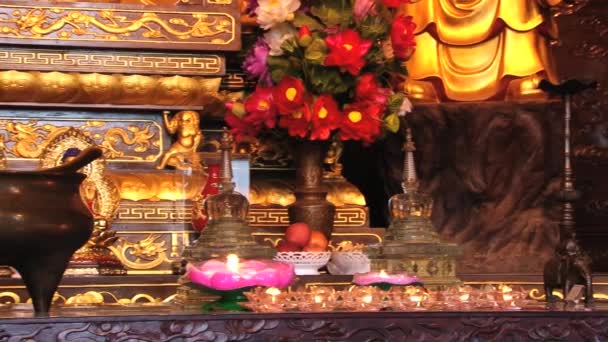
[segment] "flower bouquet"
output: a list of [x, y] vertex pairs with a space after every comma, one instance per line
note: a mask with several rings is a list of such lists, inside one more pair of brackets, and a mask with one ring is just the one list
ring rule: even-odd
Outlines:
[[398, 6], [410, 0], [302, 0], [252, 0], [248, 8], [263, 32], [246, 55], [243, 68], [248, 75], [257, 81], [256, 89], [241, 102], [231, 102], [227, 104], [229, 111], [225, 118], [237, 140], [253, 139], [264, 131], [272, 131], [298, 140], [294, 154], [296, 173], [296, 203], [289, 207], [290, 222], [306, 222], [314, 229], [323, 231], [329, 239], [335, 208], [319, 204], [327, 202], [321, 185], [325, 140], [339, 141], [352, 140], [371, 145], [387, 131], [396, 132], [399, 128], [399, 116], [411, 111], [411, 104], [401, 89], [406, 70], [404, 63], [415, 49], [414, 33], [415, 25], [410, 17], [399, 14]]
[[354, 140], [369, 144], [379, 138], [385, 130], [396, 132], [399, 127], [399, 116], [411, 110], [411, 104], [400, 89], [406, 72], [404, 62], [413, 52], [415, 47], [414, 34], [415, 25], [411, 17], [399, 15], [398, 6], [410, 0], [326, 0], [320, 1], [280, 0], [253, 0], [249, 4], [249, 13], [256, 16], [257, 22], [264, 32], [247, 54], [243, 66], [244, 71], [258, 83], [257, 88], [242, 102], [227, 103], [230, 111], [225, 118], [237, 140], [255, 137], [263, 130], [280, 128], [290, 136], [310, 140]]

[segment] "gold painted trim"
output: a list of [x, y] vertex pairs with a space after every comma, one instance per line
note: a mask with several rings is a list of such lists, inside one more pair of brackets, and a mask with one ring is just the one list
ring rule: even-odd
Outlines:
[[81, 50], [65, 50], [12, 48], [5, 48], [0, 53], [0, 70], [46, 71], [82, 72], [86, 73], [97, 72], [137, 74], [135, 73], [152, 74], [201, 76], [222, 76], [225, 72], [225, 60], [222, 56], [215, 54], [188, 54], [114, 51], [110, 52]]
[[[138, 43], [172, 45], [228, 45], [236, 39], [236, 24], [237, 20], [230, 14], [221, 12], [208, 12], [155, 10], [153, 14], [162, 14], [185, 15], [193, 16], [198, 15], [202, 16], [215, 15], [223, 16], [228, 18], [231, 24], [230, 39], [220, 43], [216, 42], [194, 41], [165, 40], [161, 41], [133, 39], [112, 41], [112, 42], [129, 43]], [[68, 11], [74, 11], [78, 13], [82, 11], [90, 11], [95, 13], [106, 12], [124, 12], [129, 13], [144, 14], [141, 10], [137, 10], [113, 8], [77, 7], [66, 7], [19, 5], [0, 4], [0, 8], [12, 9], [13, 11], [21, 9], [57, 11], [59, 10]], [[100, 39], [74, 38], [64, 39], [57, 37], [25, 36], [16, 36], [2, 35], [2, 30], [0, 30], [0, 37], [7, 39], [21, 40], [25, 39], [30, 40], [49, 40], [72, 41], [97, 42], [103, 42], [108, 40]]]

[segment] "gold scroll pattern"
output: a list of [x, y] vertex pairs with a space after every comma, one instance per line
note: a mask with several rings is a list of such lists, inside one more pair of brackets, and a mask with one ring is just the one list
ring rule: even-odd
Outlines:
[[0, 117], [0, 144], [7, 155], [7, 160], [24, 159], [37, 159], [41, 157], [41, 153], [50, 142], [73, 127], [79, 130], [104, 150], [104, 156], [110, 161], [135, 162], [155, 162], [160, 156], [162, 152], [162, 127], [156, 122], [149, 120], [114, 121], [106, 120], [68, 119], [17, 118]]
[[70, 51], [17, 48], [4, 48], [0, 53], [0, 68], [6, 70], [68, 71], [73, 72], [89, 72], [94, 69], [98, 72], [111, 73], [124, 73], [135, 74], [139, 73], [152, 74], [157, 74], [161, 72], [165, 74], [192, 75], [220, 75], [224, 69], [224, 60], [222, 56], [211, 54], [200, 55], [167, 53], [154, 53], [114, 51], [110, 52], [98, 51]]
[[[269, 208], [251, 207], [249, 213], [249, 225], [253, 227], [264, 227], [285, 226], [289, 224], [287, 208]], [[366, 227], [368, 215], [366, 209], [362, 207], [340, 207], [336, 209], [336, 214], [334, 220], [334, 227]]]
[[0, 38], [7, 38], [101, 42], [160, 43], [170, 43], [175, 46], [196, 44], [225, 46], [236, 39], [236, 19], [229, 13], [168, 11], [143, 12], [139, 10], [120, 10], [97, 8], [79, 8], [73, 7], [0, 5]]
[[[71, 296], [67, 295], [62, 295], [60, 291], [56, 292], [53, 298], [53, 303], [65, 306], [92, 305], [110, 304], [129, 305], [137, 304], [146, 305], [159, 305], [169, 303], [173, 300], [175, 294], [163, 299], [146, 293], [138, 293], [129, 298], [120, 298], [114, 294], [108, 291], [96, 291], [92, 290], [85, 292], [76, 294]], [[13, 303], [11, 304], [31, 303], [31, 298], [22, 298], [18, 293], [11, 291], [0, 292], [0, 303], [4, 304]]]
[[203, 105], [217, 100], [221, 78], [188, 77], [178, 76], [163, 77], [159, 76], [106, 74], [94, 73], [83, 74], [58, 72], [40, 72], [36, 71], [28, 72], [12, 70], [0, 71], [0, 101], [7, 102], [74, 103], [130, 105], [159, 105], [168, 106]]

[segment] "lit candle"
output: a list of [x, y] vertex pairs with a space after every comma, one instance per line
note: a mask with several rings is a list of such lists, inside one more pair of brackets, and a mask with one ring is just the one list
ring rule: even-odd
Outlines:
[[291, 264], [267, 260], [240, 260], [238, 256], [234, 254], [229, 254], [224, 261], [215, 259], [207, 261], [199, 265], [188, 264], [186, 276], [194, 283], [199, 284], [212, 289], [224, 291], [256, 286], [275, 287], [285, 287], [289, 286], [295, 277], [294, 268]]
[[265, 293], [271, 295], [271, 300], [272, 304], [275, 304], [276, 302], [276, 297], [281, 294], [281, 291], [277, 288], [273, 287], [269, 287], [265, 292], [267, 292]]

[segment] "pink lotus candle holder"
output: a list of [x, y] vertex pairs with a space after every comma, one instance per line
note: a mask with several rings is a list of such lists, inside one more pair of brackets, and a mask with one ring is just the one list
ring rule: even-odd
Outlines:
[[222, 297], [217, 301], [206, 305], [202, 308], [206, 311], [218, 308], [234, 311], [241, 311], [245, 309], [237, 303], [247, 301], [243, 292], [253, 287], [266, 287], [283, 288], [289, 286], [295, 278], [294, 267], [290, 264], [267, 260], [250, 260], [242, 261], [234, 254], [229, 254], [225, 261], [215, 259], [207, 261], [199, 265], [187, 264], [186, 269], [186, 276], [191, 282], [202, 286], [211, 292]]

